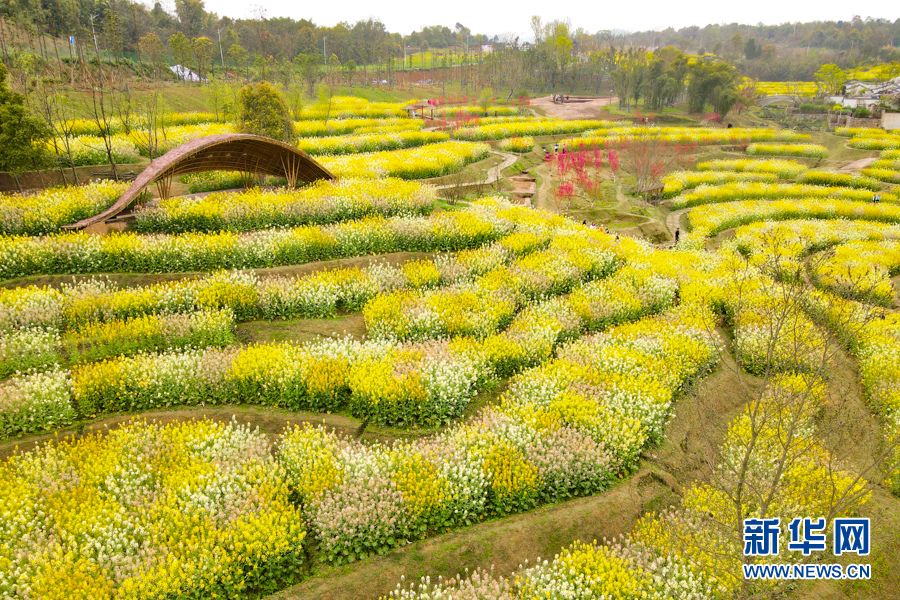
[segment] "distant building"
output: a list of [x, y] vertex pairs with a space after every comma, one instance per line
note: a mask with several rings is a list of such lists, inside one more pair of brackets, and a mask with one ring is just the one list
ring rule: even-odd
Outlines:
[[853, 79], [849, 80], [845, 83], [845, 94], [849, 97], [876, 97], [900, 93], [900, 76], [884, 82], [879, 82], [861, 81]]

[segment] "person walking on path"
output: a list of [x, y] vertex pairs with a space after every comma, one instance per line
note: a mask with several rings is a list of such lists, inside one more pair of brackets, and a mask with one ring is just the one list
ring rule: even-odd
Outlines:
[[680, 238], [680, 228], [677, 228], [674, 236], [675, 242], [675, 244], [676, 246], [679, 242]]

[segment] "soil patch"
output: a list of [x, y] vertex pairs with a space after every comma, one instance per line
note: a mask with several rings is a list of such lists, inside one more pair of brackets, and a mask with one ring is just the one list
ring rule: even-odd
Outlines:
[[[617, 97], [592, 98], [585, 101], [575, 101], [560, 103], [554, 103], [550, 96], [532, 99], [531, 104], [533, 108], [539, 109], [545, 114], [550, 117], [567, 120], [596, 119], [601, 118], [601, 109], [605, 106], [619, 102]], [[607, 113], [602, 116], [606, 121], [617, 117]]]
[[363, 316], [358, 313], [340, 315], [329, 319], [296, 319], [267, 321], [269, 320], [258, 320], [238, 323], [236, 327], [236, 334], [240, 343], [261, 343], [284, 342], [303, 343], [317, 341], [326, 338], [339, 338], [350, 337], [357, 340], [367, 340], [367, 330]]

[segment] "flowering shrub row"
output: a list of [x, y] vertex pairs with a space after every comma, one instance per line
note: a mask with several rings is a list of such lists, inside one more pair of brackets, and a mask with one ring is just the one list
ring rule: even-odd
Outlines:
[[400, 118], [359, 118], [333, 119], [326, 120], [306, 120], [294, 122], [294, 131], [298, 137], [322, 137], [351, 134], [394, 132], [420, 130], [425, 124], [423, 120]]
[[786, 274], [796, 273], [801, 266], [800, 259], [811, 252], [855, 240], [879, 240], [900, 238], [900, 225], [893, 225], [862, 221], [853, 221], [844, 219], [834, 220], [791, 220], [783, 222], [758, 222], [738, 228], [735, 233], [735, 242], [742, 251], [750, 255], [751, 262], [758, 265], [769, 264], [777, 273]]
[[868, 150], [893, 150], [900, 149], [900, 136], [894, 135], [895, 136], [873, 137], [864, 136], [852, 138], [848, 143], [849, 147]]
[[[192, 125], [216, 121], [216, 114], [206, 112], [175, 112], [165, 114], [164, 121], [166, 126]], [[92, 119], [73, 119], [58, 127], [60, 132], [69, 131], [73, 136], [90, 135], [101, 135], [101, 125]], [[146, 119], [139, 115], [132, 115], [128, 121], [127, 129], [121, 118], [111, 116], [108, 120], [108, 132], [114, 134], [123, 133], [127, 130], [146, 128]]]
[[877, 221], [892, 223], [900, 221], [900, 206], [892, 204], [874, 204], [870, 202], [823, 198], [800, 198], [767, 201], [749, 200], [720, 204], [702, 205], [691, 210], [689, 217], [693, 229], [705, 231], [707, 235], [714, 235], [723, 230], [758, 221], [766, 221], [796, 219], [832, 219], [841, 218]]
[[863, 175], [846, 173], [838, 173], [823, 171], [808, 170], [801, 175], [800, 181], [806, 183], [820, 185], [840, 186], [859, 189], [866, 189], [876, 191], [880, 189], [881, 183], [874, 179]]
[[342, 119], [360, 118], [375, 119], [395, 118], [406, 116], [406, 112], [402, 107], [406, 104], [381, 102], [371, 102], [365, 99], [351, 96], [334, 96], [329, 101], [314, 104], [303, 107], [296, 116], [299, 120]]
[[427, 186], [392, 178], [371, 180], [363, 179], [343, 179], [336, 182], [320, 181], [299, 190], [281, 190], [273, 192], [254, 189], [239, 193], [210, 194], [199, 199], [175, 198], [160, 201], [158, 206], [138, 211], [133, 228], [141, 233], [181, 233], [191, 231], [245, 231], [275, 227], [294, 227], [303, 225], [331, 223], [380, 215], [385, 217], [427, 215], [433, 208], [436, 198], [434, 190]]
[[[46, 410], [48, 424], [58, 423], [75, 407], [83, 418], [112, 411], [134, 411], [180, 405], [250, 402], [280, 406], [294, 410], [333, 410], [347, 402], [354, 415], [381, 423], [441, 424], [459, 417], [478, 387], [549, 358], [555, 346], [565, 340], [667, 308], [674, 300], [676, 287], [671, 280], [627, 267], [614, 277], [586, 284], [568, 296], [531, 306], [517, 317], [507, 331], [479, 340], [468, 338], [403, 345], [387, 342], [329, 341], [306, 346], [269, 345], [118, 357], [72, 368], [72, 406], [57, 400]], [[68, 340], [107, 337], [122, 353], [149, 348], [155, 332], [136, 338], [142, 331], [152, 329], [147, 323], [166, 323], [174, 332], [187, 321], [215, 322], [215, 313], [208, 318], [177, 315], [173, 317], [145, 317], [123, 323], [99, 324], [94, 322], [67, 335]], [[32, 386], [29, 393], [12, 393], [9, 410], [17, 414], [48, 405], [44, 394]], [[193, 345], [215, 345], [231, 333], [226, 327], [210, 328]], [[104, 347], [98, 345], [92, 358], [103, 358]]]
[[430, 291], [405, 291], [382, 295], [368, 302], [363, 310], [369, 333], [377, 339], [417, 339], [455, 335], [467, 335], [482, 338], [508, 325], [516, 311], [524, 304], [543, 297], [565, 293], [584, 279], [602, 277], [611, 273], [620, 263], [620, 259], [605, 247], [585, 245], [575, 250], [560, 250], [553, 246], [547, 251], [532, 253], [520, 258], [507, 267], [499, 267], [465, 285]]
[[780, 159], [719, 159], [697, 163], [696, 168], [702, 171], [730, 171], [745, 172], [772, 173], [783, 179], [793, 179], [808, 169], [807, 166], [795, 161]]
[[[425, 578], [406, 587], [402, 582], [384, 600], [479, 600], [483, 599], [522, 600], [538, 598], [696, 600], [733, 597], [740, 592], [763, 595], [772, 593], [778, 580], [743, 580], [741, 566], [745, 562], [797, 563], [799, 555], [782, 543], [776, 556], [747, 559], [743, 553], [743, 517], [766, 518], [788, 514], [828, 514], [832, 498], [848, 498], [833, 517], [853, 515], [871, 496], [854, 474], [836, 464], [836, 457], [816, 441], [813, 416], [824, 405], [825, 385], [811, 377], [789, 374], [776, 378], [757, 403], [732, 421], [720, 452], [722, 461], [715, 467], [716, 487], [700, 483], [686, 490], [680, 507], [642, 518], [631, 533], [604, 546], [577, 541], [556, 554], [552, 560], [526, 561], [508, 581], [481, 570], [446, 580]], [[774, 456], [785, 466], [784, 471], [772, 467]], [[792, 431], [791, 443], [784, 445], [785, 431]], [[742, 500], [736, 520], [736, 496]], [[775, 484], [778, 493], [768, 494]], [[805, 402], [805, 411], [796, 407]]]
[[520, 114], [520, 108], [513, 106], [489, 106], [485, 108], [477, 106], [445, 106], [434, 111], [434, 115], [441, 117], [448, 118], [476, 116], [489, 117], [502, 117], [516, 116]]
[[862, 174], [876, 179], [890, 183], [900, 183], [900, 150], [889, 150], [881, 153], [879, 159], [875, 161], [867, 168], [861, 170]]
[[456, 525], [469, 524], [487, 516], [515, 513], [549, 501], [606, 490], [616, 475], [628, 470], [637, 450], [650, 440], [643, 422], [655, 423], [666, 413], [673, 396], [689, 380], [704, 372], [716, 359], [714, 344], [701, 323], [708, 325], [712, 315], [697, 309], [682, 308], [578, 342], [563, 353], [554, 368], [537, 368], [514, 379], [499, 408], [487, 409], [476, 419], [440, 435], [406, 444], [368, 446], [310, 427], [295, 430], [283, 438], [278, 458], [289, 473], [293, 492], [299, 496], [312, 533], [328, 562], [347, 562]]
[[617, 127], [613, 126], [592, 131], [582, 136], [564, 140], [559, 144], [565, 148], [574, 150], [584, 147], [613, 147], [629, 140], [657, 140], [673, 144], [719, 145], [724, 144], [738, 145], [753, 142], [777, 141], [790, 142], [808, 140], [810, 136], [789, 131], [763, 128], [734, 128], [730, 129], [695, 127], [641, 127], [635, 126]]
[[127, 187], [123, 184], [100, 180], [81, 186], [72, 186], [52, 188], [33, 195], [7, 194], [0, 194], [0, 233], [8, 235], [39, 235], [58, 231], [62, 225], [70, 224], [103, 211], [114, 203]]
[[663, 178], [664, 188], [663, 194], [667, 199], [676, 196], [684, 190], [700, 186], [716, 189], [718, 185], [735, 182], [739, 185], [760, 182], [773, 183], [778, 180], [778, 176], [772, 173], [767, 173], [720, 171], [677, 171], [667, 175]]
[[296, 144], [299, 149], [311, 155], [338, 155], [402, 149], [447, 141], [450, 137], [446, 133], [434, 131], [414, 131], [375, 133], [369, 133], [319, 138], [320, 137], [308, 137], [297, 139]]
[[458, 171], [469, 163], [484, 158], [490, 149], [485, 143], [450, 141], [436, 144], [431, 144], [417, 148], [401, 150], [358, 154], [339, 157], [323, 157], [320, 162], [338, 177], [398, 177], [404, 179], [418, 179], [436, 177]]
[[[872, 201], [872, 194], [868, 191], [843, 187], [839, 184], [834, 186], [782, 183], [759, 183], [742, 181], [718, 186], [704, 185], [691, 192], [683, 194], [672, 201], [673, 209], [687, 208], [699, 205], [750, 199], [757, 200], [771, 200], [785, 198], [835, 198], [859, 201]], [[889, 203], [900, 203], [900, 198], [891, 193], [883, 193], [881, 201]]]
[[93, 278], [55, 288], [30, 286], [0, 290], [0, 332], [25, 327], [43, 327], [62, 331], [95, 321], [130, 318], [147, 315], [192, 312], [199, 309], [230, 308], [238, 320], [333, 316], [338, 308], [357, 311], [376, 294], [406, 289], [424, 289], [442, 285], [461, 285], [503, 266], [518, 257], [547, 246], [554, 232], [556, 248], [565, 243], [583, 245], [588, 242], [579, 236], [589, 235], [609, 242], [608, 238], [554, 214], [510, 205], [505, 201], [484, 199], [477, 204], [479, 209], [495, 215], [506, 231], [520, 226], [525, 229], [505, 235], [492, 244], [437, 257], [433, 260], [415, 260], [396, 267], [379, 262], [365, 269], [345, 268], [317, 271], [309, 275], [296, 277], [276, 276], [260, 280], [251, 273], [219, 272], [209, 276], [120, 289], [103, 279]]
[[428, 217], [397, 217], [389, 219], [376, 217], [324, 226], [309, 226], [242, 233], [223, 232], [174, 235], [139, 235], [127, 233], [98, 237], [79, 232], [37, 237], [10, 236], [0, 238], [0, 278], [59, 273], [209, 271], [224, 268], [249, 268], [270, 267], [372, 253], [448, 250], [479, 246], [511, 232], [512, 223], [478, 207], [473, 210], [447, 212]]
[[160, 426], [137, 422], [109, 432], [46, 445], [0, 463], [0, 503], [5, 513], [0, 532], [0, 594], [11, 598], [21, 594], [44, 598], [118, 598], [127, 599], [213, 597], [233, 598], [262, 596], [298, 579], [305, 567], [303, 547], [307, 529], [299, 511], [289, 501], [284, 470], [270, 454], [267, 437], [244, 426], [203, 421]]
[[87, 135], [70, 138], [67, 146], [65, 140], [59, 139], [47, 143], [47, 152], [56, 152], [64, 163], [69, 166], [84, 166], [108, 164], [111, 156], [114, 164], [126, 164], [138, 162], [140, 155], [138, 147], [126, 134], [116, 134], [105, 141], [102, 137]]
[[468, 127], [464, 127], [454, 130], [454, 136], [464, 139], [478, 141], [492, 140], [525, 136], [541, 136], [580, 132], [598, 128], [611, 126], [612, 122], [589, 120], [552, 120], [548, 119], [520, 122], [506, 122]]
[[191, 194], [215, 191], [243, 188], [254, 181], [243, 173], [231, 171], [208, 171], [204, 172], [187, 174], [180, 177], [180, 181], [185, 184], [185, 193]]
[[535, 142], [532, 137], [511, 137], [500, 141], [497, 147], [501, 150], [510, 152], [525, 153], [531, 152], [534, 148]]
[[745, 152], [750, 155], [768, 155], [799, 156], [817, 158], [825, 158], [828, 154], [828, 149], [824, 146], [816, 144], [767, 144], [756, 143], [748, 145]]
[[[213, 135], [236, 133], [237, 129], [233, 123], [206, 123], [204, 124], [188, 125], [168, 127], [160, 131], [154, 136], [155, 152], [157, 156], [189, 141]], [[150, 139], [146, 130], [133, 130], [128, 136], [131, 142], [139, 149], [142, 156], [150, 157]]]
[[211, 311], [205, 310], [187, 314], [147, 315], [133, 318], [91, 322], [71, 330], [61, 337], [57, 331], [38, 327], [12, 330], [0, 334], [0, 379], [17, 372], [23, 373], [51, 368], [59, 363], [63, 353], [72, 364], [103, 359], [109, 357], [135, 354], [141, 352], [194, 347], [225, 346], [233, 343], [234, 315], [229, 309]]
[[895, 241], [857, 241], [841, 245], [834, 249], [833, 253], [818, 261], [812, 263], [811, 275], [817, 284], [840, 296], [889, 307], [894, 304], [894, 288], [891, 278], [900, 273], [900, 242]]

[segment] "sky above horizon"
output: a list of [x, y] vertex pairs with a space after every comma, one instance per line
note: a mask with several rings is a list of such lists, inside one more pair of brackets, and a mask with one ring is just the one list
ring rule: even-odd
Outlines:
[[[896, 0], [873, 0], [857, 7], [833, 0], [821, 2], [787, 2], [776, 0], [757, 0], [753, 2], [727, 3], [704, 0], [687, 3], [655, 0], [637, 5], [629, 3], [567, 2], [554, 3], [535, 0], [520, 0], [515, 3], [477, 1], [473, 0], [375, 3], [361, 0], [342, 0], [331, 2], [278, 2], [266, 4], [257, 0], [205, 0], [205, 10], [233, 18], [253, 18], [258, 7], [263, 6], [267, 17], [310, 18], [317, 26], [332, 26], [342, 21], [350, 23], [373, 17], [381, 20], [389, 31], [406, 35], [425, 26], [442, 25], [452, 28], [458, 22], [476, 33], [519, 36], [521, 42], [532, 38], [530, 23], [532, 15], [538, 15], [545, 21], [569, 19], [574, 27], [582, 27], [589, 32], [617, 29], [631, 31], [662, 30], [671, 27], [675, 29], [693, 25], [704, 26], [711, 23], [772, 24], [833, 20], [851, 20], [854, 15], [893, 20], [900, 18], [900, 3]], [[174, 9], [174, 1], [168, 0], [168, 4]]]

